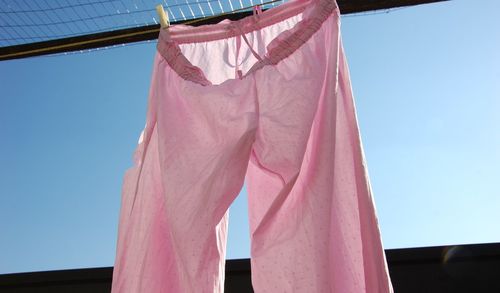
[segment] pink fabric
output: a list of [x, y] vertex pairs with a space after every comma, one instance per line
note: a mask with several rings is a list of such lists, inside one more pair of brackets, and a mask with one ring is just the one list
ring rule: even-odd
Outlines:
[[[134, 165], [124, 176], [116, 256], [111, 292], [223, 292], [228, 208], [241, 189], [245, 179], [248, 185], [251, 240], [252, 281], [255, 292], [392, 292], [360, 138], [347, 65], [341, 41], [339, 9], [333, 0], [292, 0], [277, 7], [237, 21], [225, 20], [217, 24], [198, 27], [176, 25], [161, 30], [155, 57], [148, 103], [147, 122], [134, 155]], [[237, 54], [238, 32], [246, 37]], [[244, 74], [235, 74], [236, 67]]]

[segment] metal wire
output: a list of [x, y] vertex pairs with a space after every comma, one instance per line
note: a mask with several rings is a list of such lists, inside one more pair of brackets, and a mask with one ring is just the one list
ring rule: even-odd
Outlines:
[[[178, 22], [182, 19], [186, 20], [183, 24], [190, 24], [216, 17], [249, 9], [258, 3], [265, 9], [276, 5], [279, 0], [265, 2], [261, 0], [118, 0], [73, 0], [42, 0], [37, 2], [25, 0], [0, 0], [0, 60], [4, 60], [37, 54], [53, 54], [62, 51], [85, 50], [98, 47], [154, 39], [159, 30], [154, 28], [158, 23], [155, 8], [159, 1], [163, 3], [172, 22]], [[343, 14], [372, 11], [372, 14], [385, 13], [391, 8], [446, 1], [448, 0], [337, 0]], [[78, 37], [71, 40], [67, 37]]]
[[[148, 0], [92, 0], [88, 1], [82, 0], [44, 0], [40, 1], [14, 0], [0, 0], [0, 47], [71, 37], [121, 29], [158, 24], [155, 7], [159, 2]], [[172, 21], [195, 19], [215, 15], [224, 10], [223, 6], [229, 7], [229, 3], [222, 4], [220, 0], [156, 0], [163, 3]], [[214, 9], [214, 3], [220, 7], [220, 11]]]

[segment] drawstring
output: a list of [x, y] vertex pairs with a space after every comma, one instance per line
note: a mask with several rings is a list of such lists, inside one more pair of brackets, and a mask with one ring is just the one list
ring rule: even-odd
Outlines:
[[257, 52], [255, 52], [255, 51], [252, 47], [252, 46], [249, 42], [245, 35], [246, 34], [242, 34], [243, 37], [245, 41], [249, 47], [249, 48], [255, 57], [260, 61], [262, 61], [262, 59], [260, 55], [259, 56]]
[[240, 35], [237, 35], [236, 40], [236, 49], [235, 58], [235, 62], [236, 78], [242, 79], [242, 72], [243, 71], [239, 70], [239, 65], [238, 58], [241, 45], [241, 39]]
[[237, 35], [236, 38], [236, 53], [234, 54], [235, 60], [234, 59], [236, 74], [236, 78], [242, 79], [243, 75], [243, 74], [239, 68], [238, 58], [240, 54], [241, 42], [241, 37], [243, 37], [243, 41], [244, 39], [246, 44], [247, 42], [248, 47], [257, 60], [262, 61], [262, 57], [258, 54], [255, 51], [245, 35], [241, 30], [242, 29], [238, 28], [240, 30], [241, 34]]
[[236, 36], [236, 45], [235, 62], [236, 76], [241, 79], [242, 78], [242, 74], [241, 70], [239, 70], [238, 58], [241, 45], [241, 36], [247, 44], [252, 53], [259, 61], [263, 60], [261, 56], [253, 49], [247, 38], [244, 33], [240, 30], [242, 29], [238, 27], [237, 28], [240, 32], [241, 33]]
[[[248, 46], [253, 55], [260, 61], [262, 61], [263, 60], [261, 56], [255, 51], [240, 27], [236, 26], [230, 25], [229, 29], [237, 29], [239, 33], [236, 37], [236, 43], [235, 64], [235, 72], [236, 78], [242, 79], [242, 72], [243, 71], [239, 70], [239, 66], [238, 59], [241, 46], [241, 38], [242, 36], [244, 40]], [[254, 6], [253, 9], [253, 15], [256, 16], [262, 13], [262, 9], [261, 6]]]

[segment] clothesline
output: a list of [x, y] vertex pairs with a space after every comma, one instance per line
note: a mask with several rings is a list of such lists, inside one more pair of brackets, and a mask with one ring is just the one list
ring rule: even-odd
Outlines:
[[[123, 29], [78, 36], [11, 46], [4, 47], [0, 47], [0, 61], [5, 60], [22, 58], [60, 53], [93, 49], [126, 44], [157, 39], [160, 28], [158, 24]], [[437, 2], [448, 1], [450, 0], [393, 0], [387, 1], [381, 0], [377, 1], [361, 0], [338, 0], [337, 2], [342, 14], [358, 13], [407, 6], [411, 6]], [[243, 18], [252, 14], [252, 11], [244, 11], [254, 6], [250, 6], [238, 9], [216, 15], [184, 21], [180, 21], [172, 22], [172, 24], [186, 24], [199, 25], [216, 23], [226, 18], [233, 20], [237, 20]], [[261, 6], [267, 4], [275, 2], [280, 0], [272, 0], [272, 1], [256, 4]]]
[[[107, 37], [93, 39], [77, 42], [59, 45], [49, 46], [42, 48], [29, 50], [20, 52], [16, 52], [4, 55], [0, 53], [0, 60], [17, 58], [16, 57], [34, 53], [41, 53], [46, 51], [50, 51], [69, 48], [71, 47], [92, 44], [100, 42], [131, 37], [143, 34], [156, 33], [160, 32], [160, 28], [155, 28], [144, 31], [125, 34]], [[262, 3], [254, 5], [241, 8], [211, 16], [193, 19], [194, 20], [175, 22], [177, 23], [181, 23], [186, 25], [190, 25], [211, 19], [218, 18], [231, 14], [249, 9], [254, 7], [261, 6], [277, 2], [283, 0], [274, 0]]]

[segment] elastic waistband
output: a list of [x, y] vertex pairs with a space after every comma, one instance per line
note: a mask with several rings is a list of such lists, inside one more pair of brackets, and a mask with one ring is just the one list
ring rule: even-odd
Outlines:
[[280, 22], [302, 13], [302, 19], [295, 24], [292, 28], [282, 32], [267, 45], [267, 55], [252, 66], [245, 76], [268, 65], [276, 64], [293, 53], [319, 30], [326, 19], [334, 13], [338, 18], [340, 14], [336, 0], [292, 0], [277, 7], [265, 11], [257, 15], [249, 16], [237, 21], [224, 20], [216, 24], [204, 25], [197, 27], [185, 25], [175, 25], [160, 30], [157, 46], [158, 51], [177, 74], [183, 78], [204, 85], [210, 85], [211, 83], [200, 68], [192, 64], [183, 54], [179, 44], [188, 43], [206, 42], [229, 38], [255, 31]]
[[290, 0], [290, 1], [252, 16], [248, 16], [242, 19], [234, 21], [226, 19], [216, 24], [203, 25], [195, 27], [193, 26], [180, 24], [160, 29], [159, 42], [174, 40], [177, 44], [188, 43], [206, 42], [234, 37], [243, 32], [244, 34], [270, 26], [304, 12], [304, 18], [310, 22], [323, 22], [333, 11], [338, 10], [338, 6], [335, 0]]

